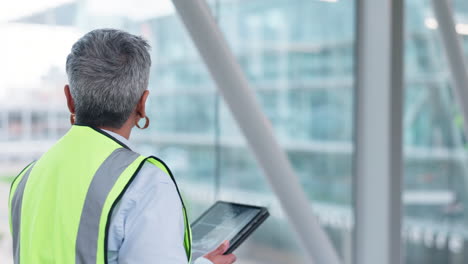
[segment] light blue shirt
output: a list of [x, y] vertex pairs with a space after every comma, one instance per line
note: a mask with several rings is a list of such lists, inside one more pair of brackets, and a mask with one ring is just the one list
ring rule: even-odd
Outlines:
[[[181, 202], [174, 184], [167, 174], [152, 164], [148, 163], [143, 165], [134, 180], [130, 185], [115, 208], [111, 216], [108, 239], [108, 264], [146, 263], [169, 264], [188, 264], [184, 243], [184, 234], [185, 230]], [[118, 134], [105, 130], [108, 133], [132, 149], [128, 140]], [[192, 264], [213, 264], [212, 262], [204, 258], [198, 258]]]

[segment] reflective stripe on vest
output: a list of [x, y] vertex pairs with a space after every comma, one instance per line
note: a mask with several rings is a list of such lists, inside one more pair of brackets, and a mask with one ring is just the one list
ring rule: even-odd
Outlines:
[[[144, 157], [132, 151], [100, 130], [84, 126], [75, 125], [62, 139], [35, 163], [28, 166], [13, 182], [10, 194], [10, 226], [13, 235], [15, 263], [58, 263], [75, 263], [79, 264], [98, 263], [107, 263], [107, 243], [109, 224], [112, 211], [142, 166], [147, 161], [161, 169], [170, 176], [179, 192], [173, 176], [168, 167], [160, 160], [154, 157]], [[191, 254], [191, 232], [185, 207], [181, 197], [185, 227], [184, 246], [190, 263]]]
[[12, 229], [13, 239], [13, 252], [15, 263], [19, 263], [20, 258], [19, 253], [19, 249], [20, 245], [19, 240], [19, 234], [21, 219], [21, 207], [24, 190], [25, 185], [31, 171], [33, 164], [30, 164], [26, 169], [24, 175], [21, 172], [20, 175], [22, 176], [20, 181], [12, 198], [11, 205], [12, 209], [10, 224]]

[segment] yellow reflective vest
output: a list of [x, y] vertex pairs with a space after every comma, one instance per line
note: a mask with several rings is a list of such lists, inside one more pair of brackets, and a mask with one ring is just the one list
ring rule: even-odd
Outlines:
[[[98, 264], [107, 263], [107, 241], [112, 211], [145, 162], [151, 163], [164, 171], [174, 182], [178, 191], [177, 185], [169, 168], [157, 157], [145, 157], [136, 153], [100, 129], [75, 124], [60, 140], [37, 161], [30, 164], [18, 175], [12, 184], [10, 194], [10, 226], [13, 237], [14, 258], [15, 264], [46, 264], [55, 263]], [[186, 210], [181, 197], [185, 227], [184, 245], [189, 263], [191, 258], [191, 232]]]

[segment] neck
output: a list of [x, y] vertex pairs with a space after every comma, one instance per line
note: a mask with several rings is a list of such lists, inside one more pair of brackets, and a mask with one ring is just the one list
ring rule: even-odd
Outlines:
[[100, 129], [104, 129], [115, 133], [127, 139], [127, 141], [130, 137], [131, 132], [132, 128], [132, 126], [129, 126], [126, 122], [121, 128], [103, 127], [99, 127]]
[[98, 127], [101, 129], [107, 130], [115, 133], [127, 139], [127, 141], [130, 137], [130, 132], [132, 131], [125, 131], [121, 129], [117, 129], [108, 127]]

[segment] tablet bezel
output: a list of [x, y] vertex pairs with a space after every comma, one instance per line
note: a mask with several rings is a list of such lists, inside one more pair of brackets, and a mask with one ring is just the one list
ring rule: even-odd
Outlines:
[[236, 206], [245, 207], [253, 209], [260, 210], [251, 221], [247, 224], [243, 226], [240, 230], [230, 241], [230, 245], [228, 249], [224, 254], [230, 254], [242, 244], [270, 215], [266, 207], [250, 205], [232, 202], [222, 201], [217, 201], [194, 221], [191, 225], [192, 228], [211, 211], [216, 205], [220, 204], [224, 204]]

